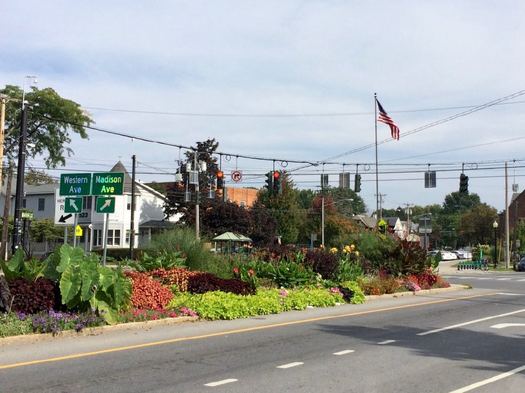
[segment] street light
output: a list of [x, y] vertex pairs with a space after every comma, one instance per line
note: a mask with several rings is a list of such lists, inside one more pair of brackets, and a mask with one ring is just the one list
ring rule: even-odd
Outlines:
[[494, 230], [494, 268], [498, 267], [497, 266], [497, 234], [498, 224], [497, 220], [495, 220], [492, 225], [492, 226]]

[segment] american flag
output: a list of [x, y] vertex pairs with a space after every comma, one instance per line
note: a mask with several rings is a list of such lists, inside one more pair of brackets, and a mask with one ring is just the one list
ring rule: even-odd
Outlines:
[[400, 136], [400, 132], [399, 128], [395, 123], [391, 117], [389, 116], [380, 103], [376, 98], [377, 105], [379, 110], [378, 122], [379, 121], [386, 124], [390, 127], [391, 131], [391, 135], [393, 139], [399, 140]]

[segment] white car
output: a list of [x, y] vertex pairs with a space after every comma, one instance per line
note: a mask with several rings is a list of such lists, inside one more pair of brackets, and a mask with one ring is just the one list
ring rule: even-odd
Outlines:
[[450, 251], [442, 250], [440, 252], [441, 256], [441, 260], [445, 261], [454, 260], [458, 259], [458, 256], [454, 253]]
[[456, 250], [455, 253], [456, 254], [458, 259], [472, 259], [472, 252], [466, 250], [458, 249], [460, 250]]

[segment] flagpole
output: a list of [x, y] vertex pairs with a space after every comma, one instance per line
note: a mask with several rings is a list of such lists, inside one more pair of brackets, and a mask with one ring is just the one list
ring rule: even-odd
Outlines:
[[379, 192], [378, 169], [378, 153], [377, 130], [377, 95], [378, 94], [374, 93], [374, 110], [375, 132], [375, 160], [376, 194], [376, 215], [380, 220], [379, 213]]

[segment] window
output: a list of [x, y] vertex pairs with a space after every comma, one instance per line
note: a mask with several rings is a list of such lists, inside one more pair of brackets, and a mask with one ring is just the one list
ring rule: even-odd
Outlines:
[[128, 244], [130, 243], [130, 230], [126, 230], [126, 236], [125, 243]]
[[102, 230], [98, 229], [95, 229], [94, 232], [94, 246], [102, 246]]
[[86, 196], [84, 197], [83, 198], [83, 210], [91, 210], [92, 206], [92, 197], [90, 196]]
[[121, 233], [121, 231], [117, 229], [115, 230], [109, 229], [108, 232], [107, 244], [109, 245], [120, 246], [121, 241], [120, 237]]
[[127, 209], [128, 211], [131, 210], [131, 205], [132, 199], [130, 195], [128, 195], [127, 198]]
[[44, 211], [45, 209], [45, 198], [38, 198], [38, 211]]
[[22, 208], [26, 208], [27, 200], [24, 198], [22, 201]]

